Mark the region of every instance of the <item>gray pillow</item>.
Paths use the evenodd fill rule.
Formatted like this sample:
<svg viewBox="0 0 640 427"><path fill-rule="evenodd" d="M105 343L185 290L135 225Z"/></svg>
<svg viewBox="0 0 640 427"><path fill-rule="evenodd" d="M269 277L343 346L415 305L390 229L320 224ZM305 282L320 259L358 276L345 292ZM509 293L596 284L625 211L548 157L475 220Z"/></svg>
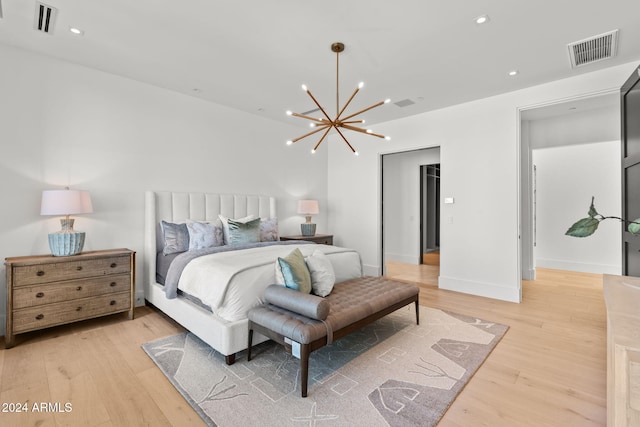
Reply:
<svg viewBox="0 0 640 427"><path fill-rule="evenodd" d="M162 220L161 225L163 236L163 254L167 255L175 253L185 252L189 250L189 235L187 225L183 223L179 224L166 222L167 221Z"/></svg>
<svg viewBox="0 0 640 427"><path fill-rule="evenodd" d="M239 221L232 219L228 219L229 237L228 243L231 245L245 243L256 243L260 241L260 217L246 222Z"/></svg>

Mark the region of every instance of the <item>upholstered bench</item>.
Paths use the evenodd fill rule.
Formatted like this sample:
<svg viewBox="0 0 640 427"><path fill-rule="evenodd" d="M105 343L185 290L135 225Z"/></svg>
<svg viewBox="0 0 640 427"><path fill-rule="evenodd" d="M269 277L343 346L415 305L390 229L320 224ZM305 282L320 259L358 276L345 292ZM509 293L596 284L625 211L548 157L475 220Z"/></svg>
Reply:
<svg viewBox="0 0 640 427"><path fill-rule="evenodd" d="M300 358L301 382L301 397L307 397L308 373L308 363L310 353L394 311L411 303L415 303L416 323L419 323L419 305L418 300L419 290L417 286L380 277L361 277L336 284L330 294L324 298L290 289L279 285L270 285L265 292L266 304L251 309L248 314L249 324L248 350L247 359L251 361L252 339L255 331L285 346L291 342L292 353Z"/></svg>

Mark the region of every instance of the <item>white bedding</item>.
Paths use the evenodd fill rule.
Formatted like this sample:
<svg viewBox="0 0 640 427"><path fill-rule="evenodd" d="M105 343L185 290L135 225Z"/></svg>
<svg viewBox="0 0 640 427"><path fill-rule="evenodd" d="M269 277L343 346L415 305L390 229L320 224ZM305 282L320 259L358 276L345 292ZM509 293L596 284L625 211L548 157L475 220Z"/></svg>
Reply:
<svg viewBox="0 0 640 427"><path fill-rule="evenodd" d="M236 251L211 254L194 259L185 267L178 283L178 288L184 292L195 297L208 306L218 316L228 321L234 321L246 318L246 314L250 308L263 303L264 289L275 282L275 263L278 257L285 257L295 248L299 248L305 257L310 255L317 249L326 254L331 262L336 274L336 283L362 276L362 266L359 254L354 250L334 246L311 244L299 244L301 245L270 246L246 249Z"/></svg>

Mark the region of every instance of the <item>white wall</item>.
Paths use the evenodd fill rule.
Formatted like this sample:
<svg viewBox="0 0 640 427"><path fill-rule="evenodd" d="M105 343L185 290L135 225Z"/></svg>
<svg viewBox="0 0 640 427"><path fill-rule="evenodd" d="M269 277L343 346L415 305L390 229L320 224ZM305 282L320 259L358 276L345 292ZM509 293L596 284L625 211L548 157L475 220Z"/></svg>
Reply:
<svg viewBox="0 0 640 427"><path fill-rule="evenodd" d="M536 238L537 244L534 251L537 267L542 267L603 274L621 274L621 242L620 223L612 220L601 222L595 234L587 238L575 238L563 235L572 223L587 216L592 196L595 196L595 207L601 214L611 216L620 216L621 206L621 191L620 187L621 165L620 140L607 142L557 147L533 150L533 161L536 166Z"/></svg>
<svg viewBox="0 0 640 427"><path fill-rule="evenodd" d="M520 301L519 194L520 169L518 109L591 93L618 88L634 70L636 63L623 65L538 86L381 124L375 130L394 138L389 142L368 141L366 148L360 148L360 157L349 156L337 145L331 145L329 155L329 228L340 244L356 248L361 252L366 271L376 272L381 270L380 229L380 207L380 153L440 145L442 169L441 197L455 197L455 205L442 205L440 287L453 290L512 301Z"/></svg>
<svg viewBox="0 0 640 427"><path fill-rule="evenodd" d="M420 240L420 166L440 163L440 151L438 147L430 149L390 154L383 156L384 223L384 242L385 260L390 260L418 264L421 255Z"/></svg>
<svg viewBox="0 0 640 427"><path fill-rule="evenodd" d="M0 193L3 204L0 225L0 258L49 253L47 234L60 228L59 218L39 216L41 190L70 187L90 190L95 213L76 217L75 229L87 232L85 250L126 247L138 252L137 276L142 284L144 190L200 191L273 195L277 198L281 234L299 234L299 225L305 219L295 213L298 198L317 198L322 212L314 217L319 232L327 232L327 150L321 150L312 157L304 147L286 147L284 141L300 133L300 128L278 123L163 89L28 52L0 44L0 146ZM3 265L0 277L0 330L4 329L6 288L5 270ZM138 286L138 296L142 296L142 286Z"/></svg>

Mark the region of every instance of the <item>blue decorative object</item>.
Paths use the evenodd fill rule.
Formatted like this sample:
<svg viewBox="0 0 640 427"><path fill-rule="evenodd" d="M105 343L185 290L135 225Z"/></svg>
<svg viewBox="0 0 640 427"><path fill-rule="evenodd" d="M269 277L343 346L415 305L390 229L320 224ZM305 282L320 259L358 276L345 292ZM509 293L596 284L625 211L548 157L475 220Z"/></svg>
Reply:
<svg viewBox="0 0 640 427"><path fill-rule="evenodd" d="M67 232L63 231L52 233L48 235L49 244L51 252L54 256L69 256L81 253L85 242L85 232L77 232L72 230Z"/></svg>

